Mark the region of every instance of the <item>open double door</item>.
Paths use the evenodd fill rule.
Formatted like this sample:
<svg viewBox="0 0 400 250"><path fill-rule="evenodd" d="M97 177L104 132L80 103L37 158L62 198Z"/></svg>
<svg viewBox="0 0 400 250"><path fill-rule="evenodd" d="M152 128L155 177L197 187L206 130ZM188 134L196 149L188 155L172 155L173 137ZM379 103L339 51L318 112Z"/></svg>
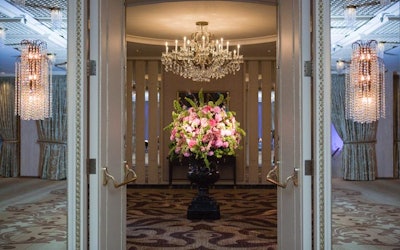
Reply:
<svg viewBox="0 0 400 250"><path fill-rule="evenodd" d="M125 74L126 62L124 0L107 0L91 1L69 0L68 34L68 146L68 249L126 249L126 187L116 188L112 185L103 185L105 168L119 182L125 179L124 154L126 114L125 109ZM285 188L278 187L278 244L280 249L330 249L330 76L329 1L297 0L280 0L278 4L278 43L276 104L278 149L276 154L279 170L278 183L282 183L296 172L298 186L290 182ZM91 68L93 75L88 71L89 59L98 64Z"/></svg>

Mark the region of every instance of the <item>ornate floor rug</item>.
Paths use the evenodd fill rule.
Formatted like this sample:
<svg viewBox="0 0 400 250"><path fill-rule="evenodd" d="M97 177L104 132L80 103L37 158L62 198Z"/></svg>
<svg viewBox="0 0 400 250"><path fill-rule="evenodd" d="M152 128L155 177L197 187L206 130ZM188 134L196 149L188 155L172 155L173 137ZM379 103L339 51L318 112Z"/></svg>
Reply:
<svg viewBox="0 0 400 250"><path fill-rule="evenodd" d="M127 217L127 249L186 249L263 249L276 249L277 234L276 227L276 190L270 189L212 189L211 194L220 205L221 219L214 221L199 220L195 221L187 220L186 215L187 208L197 191L193 189L139 189L129 188L127 199L128 206ZM382 203L375 202L379 197L372 199L370 190L365 196L365 190L357 190L343 185L333 188L332 199L332 249L337 250L374 250L400 250L400 206L395 202L389 202L390 198L382 197ZM0 249L49 249L53 250L66 249L66 189L58 187L52 191L42 192L42 196L33 192L39 199L32 198L30 202L18 203L2 207L0 213ZM32 192L31 188L24 187L22 192L24 196ZM0 190L1 201L14 200L1 194L4 190ZM16 197L18 188L12 191ZM399 185L397 181L390 190ZM390 196L392 201L399 196ZM376 191L375 184L372 189Z"/></svg>
<svg viewBox="0 0 400 250"><path fill-rule="evenodd" d="M395 250L400 250L400 207L387 204L379 204L371 202L363 198L361 192L349 189L341 188L335 188L333 192L332 213L332 239L333 249L337 250L344 249L371 249L384 250L388 249Z"/></svg>
<svg viewBox="0 0 400 250"><path fill-rule="evenodd" d="M271 250L276 249L277 235L276 190L272 189L211 189L210 194L220 204L221 220L190 220L186 218L187 207L197 192L193 189L159 189L155 190L143 189L128 189L127 236L127 249L131 250L140 249L169 249L180 250L199 249L203 250L212 249L238 249L256 249Z"/></svg>
<svg viewBox="0 0 400 250"><path fill-rule="evenodd" d="M48 193L45 198L29 203L24 203L8 206L0 211L0 249L66 249L67 228L66 225L67 212L66 193L66 188L54 190Z"/></svg>

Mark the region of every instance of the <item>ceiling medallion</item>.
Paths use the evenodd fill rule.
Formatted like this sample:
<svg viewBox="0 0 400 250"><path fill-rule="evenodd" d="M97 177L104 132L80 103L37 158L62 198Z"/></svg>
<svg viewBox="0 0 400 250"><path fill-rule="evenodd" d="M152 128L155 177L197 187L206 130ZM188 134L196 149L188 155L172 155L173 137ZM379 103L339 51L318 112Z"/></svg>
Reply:
<svg viewBox="0 0 400 250"><path fill-rule="evenodd" d="M167 41L165 51L166 52L162 53L161 60L166 72L172 72L185 78L188 78L198 82L208 82L212 79L218 79L223 77L228 74L235 74L235 72L240 70L240 64L243 63L243 56L239 54L240 50L240 45L237 45L237 49L229 50L229 40L224 44L223 37L219 40L214 40L212 35L208 32L208 22L200 21L196 23L197 31L191 35L191 40L184 37L182 45L178 49L178 40L175 40L175 48L169 52L168 43Z"/></svg>

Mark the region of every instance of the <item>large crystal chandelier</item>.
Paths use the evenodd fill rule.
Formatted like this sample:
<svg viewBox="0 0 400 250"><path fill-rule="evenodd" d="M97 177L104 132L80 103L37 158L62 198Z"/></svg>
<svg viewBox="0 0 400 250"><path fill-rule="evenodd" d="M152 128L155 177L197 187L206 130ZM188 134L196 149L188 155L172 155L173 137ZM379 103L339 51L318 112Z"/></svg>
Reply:
<svg viewBox="0 0 400 250"><path fill-rule="evenodd" d="M21 120L42 120L45 118L51 117L52 97L51 84L51 71L49 68L49 62L46 51L47 47L46 43L39 40L32 41L24 40L21 43L21 56L20 61L16 63L15 102L15 113L20 115Z"/></svg>
<svg viewBox="0 0 400 250"><path fill-rule="evenodd" d="M237 50L229 50L229 42L227 41L225 45L223 39L218 40L214 40L212 35L207 31L208 22L200 21L196 23L197 31L191 35L191 39L187 39L184 37L182 45L178 49L178 40L175 41L175 48L169 52L168 43L166 43L166 51L162 55L161 60L166 72L170 71L175 74L194 80L192 81L209 82L211 78L218 79L223 77L228 74L235 74L235 72L240 70L240 64L243 63L243 56L239 54L240 49L240 45L237 45Z"/></svg>
<svg viewBox="0 0 400 250"><path fill-rule="evenodd" d="M360 40L353 43L352 47L353 51L352 54L349 74L346 75L346 101L345 103L346 119L351 119L356 122L365 123L370 123L385 117L385 70L382 58L379 58L377 52L378 48L378 44L376 40L362 41Z"/></svg>

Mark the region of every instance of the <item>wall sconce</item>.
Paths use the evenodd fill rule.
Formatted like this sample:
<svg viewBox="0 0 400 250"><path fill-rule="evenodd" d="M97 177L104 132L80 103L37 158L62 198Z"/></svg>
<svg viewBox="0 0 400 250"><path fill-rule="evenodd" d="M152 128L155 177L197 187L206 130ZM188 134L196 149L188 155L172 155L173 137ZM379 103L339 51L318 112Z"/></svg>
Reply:
<svg viewBox="0 0 400 250"><path fill-rule="evenodd" d="M376 40L363 41L359 40L352 44L352 54L349 74L346 74L346 82L345 86L346 90L345 111L346 115L346 119L351 119L356 122L365 123L370 123L385 117L385 70L383 60L377 56L378 44Z"/></svg>
<svg viewBox="0 0 400 250"><path fill-rule="evenodd" d="M49 61L46 51L47 47L46 43L39 40L32 41L24 40L21 43L21 54L20 61L16 63L15 101L15 114L18 114L22 120L42 120L51 117L52 113L52 100L51 77L51 73Z"/></svg>

